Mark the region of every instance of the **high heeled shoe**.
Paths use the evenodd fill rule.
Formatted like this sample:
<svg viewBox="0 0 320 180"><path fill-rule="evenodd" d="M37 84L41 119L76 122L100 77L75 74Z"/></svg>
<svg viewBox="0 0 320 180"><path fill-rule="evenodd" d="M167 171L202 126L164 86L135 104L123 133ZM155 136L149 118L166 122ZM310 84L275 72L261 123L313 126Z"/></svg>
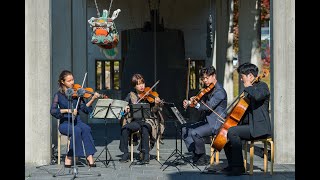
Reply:
<svg viewBox="0 0 320 180"><path fill-rule="evenodd" d="M64 167L67 168L71 168L72 165L68 165L64 164Z"/></svg>
<svg viewBox="0 0 320 180"><path fill-rule="evenodd" d="M66 168L71 168L72 166L72 161L73 160L67 159L70 160L70 164L66 164L67 158L66 156L66 159L64 163L65 163L64 166Z"/></svg>
<svg viewBox="0 0 320 180"><path fill-rule="evenodd" d="M87 159L87 163L89 167L96 167L96 164L94 163L90 164L90 163Z"/></svg>

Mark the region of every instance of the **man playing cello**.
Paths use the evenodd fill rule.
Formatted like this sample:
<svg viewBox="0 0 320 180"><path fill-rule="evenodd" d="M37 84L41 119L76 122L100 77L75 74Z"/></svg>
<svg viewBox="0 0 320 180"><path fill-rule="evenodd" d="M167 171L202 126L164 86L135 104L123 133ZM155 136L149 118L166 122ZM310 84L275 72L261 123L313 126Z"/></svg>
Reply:
<svg viewBox="0 0 320 180"><path fill-rule="evenodd" d="M245 63L236 68L244 85L244 91L245 95L249 100L249 105L238 125L230 127L227 134L228 142L225 144L224 149L228 162L228 166L221 171L228 173L226 174L231 176L240 175L245 172L242 151L242 145L241 140L250 140L271 137L271 126L269 114L269 105L270 93L267 83L257 80L258 68L255 64Z"/></svg>

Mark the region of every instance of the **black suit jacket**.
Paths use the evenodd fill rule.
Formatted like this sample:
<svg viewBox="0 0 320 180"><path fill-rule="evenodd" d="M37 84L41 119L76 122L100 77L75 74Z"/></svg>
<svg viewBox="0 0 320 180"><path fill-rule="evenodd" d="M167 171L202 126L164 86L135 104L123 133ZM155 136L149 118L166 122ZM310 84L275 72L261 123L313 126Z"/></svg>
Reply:
<svg viewBox="0 0 320 180"><path fill-rule="evenodd" d="M247 94L247 98L250 100L248 108L243 116L243 117L239 124L249 124L250 130L251 135L255 138L257 137L269 135L270 136L272 135L270 118L269 113L269 108L270 92L268 87L266 83L261 81L259 82L254 84L253 86L247 87L244 90L245 94Z"/></svg>

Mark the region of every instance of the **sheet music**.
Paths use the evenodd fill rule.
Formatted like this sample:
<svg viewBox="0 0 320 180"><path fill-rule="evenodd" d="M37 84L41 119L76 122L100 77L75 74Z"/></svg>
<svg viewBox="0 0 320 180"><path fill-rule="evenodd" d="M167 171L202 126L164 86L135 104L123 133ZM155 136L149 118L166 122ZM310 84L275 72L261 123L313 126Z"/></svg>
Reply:
<svg viewBox="0 0 320 180"><path fill-rule="evenodd" d="M175 107L170 107L173 112L177 118L180 122L182 124L183 124L187 123L182 115L176 107L174 106Z"/></svg>
<svg viewBox="0 0 320 180"><path fill-rule="evenodd" d="M93 112L93 118L115 118L120 119L121 117L121 111L123 111L128 104L128 102L122 100L112 99L98 99L95 108ZM109 112L108 109L109 105L110 105ZM108 115L107 113L106 115L107 112L108 110Z"/></svg>

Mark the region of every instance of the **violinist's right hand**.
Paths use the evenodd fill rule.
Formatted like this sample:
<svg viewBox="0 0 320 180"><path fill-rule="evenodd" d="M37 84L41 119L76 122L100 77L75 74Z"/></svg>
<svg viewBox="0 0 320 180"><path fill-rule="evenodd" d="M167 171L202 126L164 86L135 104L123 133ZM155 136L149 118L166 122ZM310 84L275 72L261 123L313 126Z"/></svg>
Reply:
<svg viewBox="0 0 320 180"><path fill-rule="evenodd" d="M76 116L77 114L77 110L75 108L73 111L73 115Z"/></svg>
<svg viewBox="0 0 320 180"><path fill-rule="evenodd" d="M71 113L72 112L71 109L61 109L60 112L63 113ZM77 115L77 111L75 108L73 111L73 115L77 116L75 115Z"/></svg>

